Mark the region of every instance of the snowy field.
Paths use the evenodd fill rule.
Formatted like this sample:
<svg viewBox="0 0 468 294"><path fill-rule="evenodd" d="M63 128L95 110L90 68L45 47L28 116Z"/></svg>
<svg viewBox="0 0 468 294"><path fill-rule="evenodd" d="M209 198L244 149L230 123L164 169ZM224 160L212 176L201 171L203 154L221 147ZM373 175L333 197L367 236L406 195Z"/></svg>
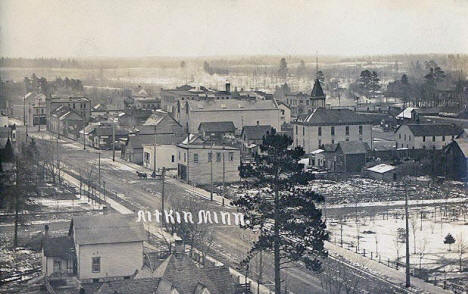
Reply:
<svg viewBox="0 0 468 294"><path fill-rule="evenodd" d="M467 203L462 204L412 208L409 213L410 218L409 225L410 262L413 269L424 269L431 277L448 274L453 276L460 275L460 257L462 261L462 266L466 268L467 257L465 253L468 249L468 234L466 230L468 224ZM405 227L404 210L400 208L381 212L373 216L349 215L342 219L328 219L327 226L332 233L330 241L338 245L343 241L343 247L362 254L386 264L390 263L392 267L396 267L396 261L403 265L405 261L405 252L404 231ZM454 237L455 241L452 245L444 244L444 240L449 233Z"/></svg>

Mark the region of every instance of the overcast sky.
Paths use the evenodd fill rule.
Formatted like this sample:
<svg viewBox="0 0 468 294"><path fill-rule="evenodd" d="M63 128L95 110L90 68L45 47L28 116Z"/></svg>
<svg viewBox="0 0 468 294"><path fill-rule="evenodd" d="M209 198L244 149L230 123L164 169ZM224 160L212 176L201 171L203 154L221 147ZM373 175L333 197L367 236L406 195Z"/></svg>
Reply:
<svg viewBox="0 0 468 294"><path fill-rule="evenodd" d="M356 55L402 53L468 53L468 0L282 0L110 0L0 0L0 56L28 57L113 56L200 56L223 55L314 55L317 50L322 55Z"/></svg>

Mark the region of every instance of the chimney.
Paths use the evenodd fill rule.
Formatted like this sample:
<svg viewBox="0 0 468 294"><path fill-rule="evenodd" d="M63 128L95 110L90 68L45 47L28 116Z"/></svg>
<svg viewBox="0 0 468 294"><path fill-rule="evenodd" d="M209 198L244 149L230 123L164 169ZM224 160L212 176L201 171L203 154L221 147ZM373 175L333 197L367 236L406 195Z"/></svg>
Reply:
<svg viewBox="0 0 468 294"><path fill-rule="evenodd" d="M49 236L49 226L47 223L45 226L44 238L47 239Z"/></svg>
<svg viewBox="0 0 468 294"><path fill-rule="evenodd" d="M225 85L225 91L228 93L230 93L230 84L228 81Z"/></svg>

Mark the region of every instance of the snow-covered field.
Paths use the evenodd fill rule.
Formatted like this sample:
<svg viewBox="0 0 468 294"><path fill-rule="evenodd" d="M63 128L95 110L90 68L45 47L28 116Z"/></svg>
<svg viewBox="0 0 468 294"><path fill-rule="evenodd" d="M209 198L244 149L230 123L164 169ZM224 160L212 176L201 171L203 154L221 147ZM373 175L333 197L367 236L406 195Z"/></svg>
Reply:
<svg viewBox="0 0 468 294"><path fill-rule="evenodd" d="M454 206L442 206L412 208L409 213L410 217L409 226L410 262L415 269L428 269L430 275L440 277L441 273L460 273L460 245L466 253L468 249L468 234L466 230L468 223L467 204ZM360 246L358 252L365 253L368 258L372 258L386 264L390 261L394 267L397 260L403 264L405 260L405 254L404 231L405 227L404 210L400 208L391 210L372 216L358 216L348 215L345 220L329 219L327 223L328 228L332 233L331 242L341 245L341 226L343 233L343 247L356 252L356 247ZM450 233L455 239L455 243L450 246L444 243L444 238ZM467 267L467 254L465 253L461 256L464 261L464 267ZM357 239L359 234L359 246Z"/></svg>

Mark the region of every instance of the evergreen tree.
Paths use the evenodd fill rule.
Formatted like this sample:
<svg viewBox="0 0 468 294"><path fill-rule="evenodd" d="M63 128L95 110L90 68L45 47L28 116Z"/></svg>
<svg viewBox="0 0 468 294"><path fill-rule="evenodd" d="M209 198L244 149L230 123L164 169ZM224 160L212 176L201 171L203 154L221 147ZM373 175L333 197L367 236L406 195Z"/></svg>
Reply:
<svg viewBox="0 0 468 294"><path fill-rule="evenodd" d="M255 163L247 165L241 165L240 170L241 177L246 178L244 186L258 189L258 195L246 195L234 202L245 215L247 229L259 230L259 238L254 243L244 263L248 263L257 252L266 251L274 252L275 294L281 294L281 268L292 262L300 261L304 263L308 269L317 270L321 268L320 258L327 257L327 252L324 248L324 242L329 237L325 223L321 220L322 212L315 204L324 200L323 196L305 188L314 175L303 171L303 165L298 162L305 153L301 147L291 149L292 139L285 135L276 134L274 129L271 133L266 135L260 148L261 153L255 156Z"/></svg>
<svg viewBox="0 0 468 294"><path fill-rule="evenodd" d="M287 77L288 71L287 63L285 58L281 58L278 73L280 77L285 79Z"/></svg>
<svg viewBox="0 0 468 294"><path fill-rule="evenodd" d="M448 236L447 234L444 240L444 244L448 244L449 246L449 250L447 251L451 251L451 245L455 243L455 241L456 241L454 237L449 233Z"/></svg>

